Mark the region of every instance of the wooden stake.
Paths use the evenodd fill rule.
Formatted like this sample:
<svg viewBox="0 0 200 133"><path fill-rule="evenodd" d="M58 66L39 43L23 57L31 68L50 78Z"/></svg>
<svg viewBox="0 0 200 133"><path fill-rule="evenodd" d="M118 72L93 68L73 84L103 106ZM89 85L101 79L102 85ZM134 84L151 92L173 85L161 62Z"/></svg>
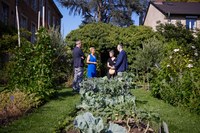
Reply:
<svg viewBox="0 0 200 133"><path fill-rule="evenodd" d="M38 31L40 27L40 10L38 13Z"/></svg>
<svg viewBox="0 0 200 133"><path fill-rule="evenodd" d="M43 27L45 27L45 8L43 4Z"/></svg>
<svg viewBox="0 0 200 133"><path fill-rule="evenodd" d="M17 23L18 37L18 42L19 48L21 46L20 33L19 19L18 8L17 4L16 7L16 19Z"/></svg>

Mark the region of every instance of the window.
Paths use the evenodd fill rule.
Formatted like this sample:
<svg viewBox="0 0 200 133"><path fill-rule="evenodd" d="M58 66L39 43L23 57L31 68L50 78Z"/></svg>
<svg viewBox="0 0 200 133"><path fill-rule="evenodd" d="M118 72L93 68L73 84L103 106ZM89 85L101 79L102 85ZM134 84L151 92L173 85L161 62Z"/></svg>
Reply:
<svg viewBox="0 0 200 133"><path fill-rule="evenodd" d="M7 4L3 3L2 4L2 8L1 15L2 13L1 17L1 21L5 24L8 25L9 13L9 6Z"/></svg>
<svg viewBox="0 0 200 133"><path fill-rule="evenodd" d="M61 21L57 20L57 24L55 25L60 26L60 22Z"/></svg>
<svg viewBox="0 0 200 133"><path fill-rule="evenodd" d="M195 30L197 26L197 17L193 16L190 16L186 17L186 28L190 30Z"/></svg>
<svg viewBox="0 0 200 133"><path fill-rule="evenodd" d="M43 6L44 2L45 1L41 0L40 1L39 7L40 5L39 9L40 7L40 13L42 17L43 11Z"/></svg>
<svg viewBox="0 0 200 133"><path fill-rule="evenodd" d="M51 12L49 8L48 13L48 25L51 26Z"/></svg>
<svg viewBox="0 0 200 133"><path fill-rule="evenodd" d="M31 6L34 11L37 11L37 0L32 0L31 2Z"/></svg>
<svg viewBox="0 0 200 133"><path fill-rule="evenodd" d="M26 17L23 15L21 15L21 19L20 24L21 28L23 28L27 29L28 25L28 21L27 17Z"/></svg>
<svg viewBox="0 0 200 133"><path fill-rule="evenodd" d="M33 44L36 40L35 34L36 32L36 26L33 22L31 25L31 33L32 33L31 37L31 41Z"/></svg>
<svg viewBox="0 0 200 133"><path fill-rule="evenodd" d="M56 26L56 20L54 16L53 17L53 26Z"/></svg>
<svg viewBox="0 0 200 133"><path fill-rule="evenodd" d="M27 5L29 5L29 0L24 0Z"/></svg>

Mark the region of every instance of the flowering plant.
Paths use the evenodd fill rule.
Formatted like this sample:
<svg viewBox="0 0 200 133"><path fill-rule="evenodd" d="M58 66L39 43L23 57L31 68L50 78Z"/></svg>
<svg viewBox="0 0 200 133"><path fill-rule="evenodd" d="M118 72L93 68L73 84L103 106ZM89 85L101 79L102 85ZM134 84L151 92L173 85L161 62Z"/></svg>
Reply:
<svg viewBox="0 0 200 133"><path fill-rule="evenodd" d="M183 48L179 47L174 49L170 51L170 53L161 63L161 67L156 72L157 77L152 81L152 86L153 90L152 93L153 95L162 99L168 102L173 105L182 106L189 108L189 109L198 112L196 113L200 113L200 85L199 81L200 75L200 71L199 62L192 58L190 53L186 54L184 53L186 53Z"/></svg>

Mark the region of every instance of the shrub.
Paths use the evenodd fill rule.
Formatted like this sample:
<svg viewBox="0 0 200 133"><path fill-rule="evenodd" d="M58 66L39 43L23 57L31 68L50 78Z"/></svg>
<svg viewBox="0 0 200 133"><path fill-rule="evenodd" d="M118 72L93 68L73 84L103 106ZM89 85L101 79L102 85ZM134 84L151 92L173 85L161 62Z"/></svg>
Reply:
<svg viewBox="0 0 200 133"><path fill-rule="evenodd" d="M31 109L31 108L36 107L40 104L40 100L39 102L36 96L35 98L35 94L29 94L25 92L18 90L10 91L6 90L0 93L0 123L2 124L7 122L11 119L16 118L22 115Z"/></svg>
<svg viewBox="0 0 200 133"><path fill-rule="evenodd" d="M184 54L183 50L180 46L179 48L174 49L169 56L165 58L166 59L161 62L161 68L157 70L157 74L155 78L153 79L152 83L153 89L152 93L153 95L162 99L168 102L173 105L178 106L183 106L188 108L192 111L194 111L198 113L200 113L200 98L199 100L200 94L200 90L199 92L200 87L199 80L200 76L199 74L200 70L199 66L199 62L197 62L193 61L189 55Z"/></svg>
<svg viewBox="0 0 200 133"><path fill-rule="evenodd" d="M163 36L165 37L166 41L170 42L170 41L174 40L178 42L179 45L182 45L182 47L188 47L188 43L189 44L194 42L194 37L192 31L186 29L185 26L178 22L174 25L175 24L170 24L168 23L164 24L160 23L157 27L157 32Z"/></svg>
<svg viewBox="0 0 200 133"><path fill-rule="evenodd" d="M14 32L10 31L9 32L9 27L7 32L7 30L3 31L2 36L0 35L1 36L0 39L0 76L1 74L0 79L0 84L6 85L8 81L8 73L7 69L8 63L10 59L10 54L11 56L14 51L16 47L17 45L18 47L18 35L13 31ZM27 44L28 43L27 39L23 36L21 36L21 40L23 44ZM30 33L25 30L21 30L21 33L24 34L28 35ZM2 28L1 25L0 23L0 28ZM7 27L6 25L4 28Z"/></svg>
<svg viewBox="0 0 200 133"><path fill-rule="evenodd" d="M142 43L142 47L138 47L137 51L135 55L135 58L134 63L133 63L137 73L138 76L139 74L139 77L143 77L143 83L148 82L150 77L150 74L153 68L159 65L161 60L164 58L165 45L164 44L162 41L155 38L151 38L144 41Z"/></svg>
<svg viewBox="0 0 200 133"><path fill-rule="evenodd" d="M48 34L50 35L51 43L51 49L54 49L53 54L52 60L51 60L53 64L53 80L54 86L60 85L62 83L69 79L72 74L73 70L72 63L71 64L72 55L71 51L68 46L67 47L62 36L59 30L60 30L60 28L56 28L54 27L49 29Z"/></svg>
<svg viewBox="0 0 200 133"><path fill-rule="evenodd" d="M124 28L102 23L94 23L92 24L88 24L79 28L79 29L75 30L71 32L66 36L65 40L68 46L72 49L74 48L76 39L77 40L81 40L83 45L83 50L86 55L89 53L89 47L93 46L94 47L96 48L96 52L98 60L98 70L100 71L100 75L103 76L106 74L106 64L107 60L109 57L108 51L112 49L116 50L116 54L115 57L117 54L116 47L121 42L124 46L125 51L126 51L128 56L129 68L134 71L134 66L133 62L135 58L136 48L141 46L143 41L144 41L155 36L155 38L159 38L157 34L153 32L150 28L141 26L135 27L137 26L131 26L127 28Z"/></svg>
<svg viewBox="0 0 200 133"><path fill-rule="evenodd" d="M39 97L40 95L41 99L46 100L54 93L53 86L53 63L54 53L55 49L52 47L51 43L51 39L46 29L40 29L38 32L38 37L36 45L35 43L34 45L28 42L23 42L21 46L22 47L16 47L14 53L11 58L11 62L9 64L9 89L14 89L18 88L27 91L31 93L36 93Z"/></svg>

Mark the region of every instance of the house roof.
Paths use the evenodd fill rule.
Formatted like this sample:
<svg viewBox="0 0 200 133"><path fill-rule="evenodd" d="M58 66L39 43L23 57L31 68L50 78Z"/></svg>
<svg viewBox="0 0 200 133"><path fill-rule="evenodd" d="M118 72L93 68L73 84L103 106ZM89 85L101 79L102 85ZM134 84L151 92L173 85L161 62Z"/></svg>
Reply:
<svg viewBox="0 0 200 133"><path fill-rule="evenodd" d="M200 2L151 2L149 3L153 5L164 14L167 14L171 13L169 14L184 15L200 15Z"/></svg>
<svg viewBox="0 0 200 133"><path fill-rule="evenodd" d="M61 18L63 18L63 16L59 9L58 8L53 0L48 1L51 2L53 6Z"/></svg>

